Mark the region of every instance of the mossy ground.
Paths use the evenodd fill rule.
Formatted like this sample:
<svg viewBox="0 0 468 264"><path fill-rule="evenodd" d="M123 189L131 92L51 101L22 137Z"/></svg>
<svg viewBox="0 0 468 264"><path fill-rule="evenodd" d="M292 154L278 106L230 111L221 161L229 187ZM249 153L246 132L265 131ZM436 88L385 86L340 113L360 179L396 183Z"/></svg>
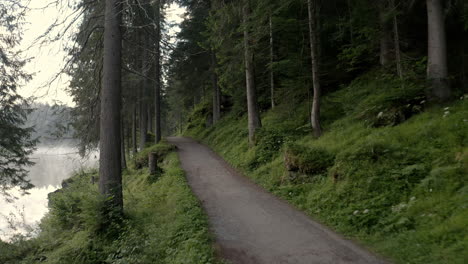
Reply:
<svg viewBox="0 0 468 264"><path fill-rule="evenodd" d="M284 103L262 114L263 127L257 133L256 146L250 148L247 139L247 118L228 113L216 126L207 127L202 111L194 111L185 134L206 143L233 165L266 189L287 200L313 217L398 263L467 263L468 259L468 110L468 98L460 98L450 105L427 107L420 86L371 77L356 80L350 86L327 95L322 101L322 122L325 132L319 139L314 139L308 125L307 102L295 105ZM300 167L291 172L284 166L292 160ZM323 156L327 156L317 160L317 155ZM307 166L312 158L315 162Z"/></svg>
<svg viewBox="0 0 468 264"><path fill-rule="evenodd" d="M99 210L101 203L96 184L91 184L91 176L97 177L97 172L82 173L74 176L70 182L69 186L52 196L50 211L40 224L41 229L38 237L31 240L23 240L19 238L11 244L0 244L0 262L5 264L20 263L76 264L87 263L93 264L106 263L132 264L145 263L217 263L212 246L212 239L209 233L207 220L197 200L191 192L179 163L176 153L170 152L171 146L164 144L152 147L152 149L164 149L165 158L161 164L164 173L155 179L151 179L146 168L141 170L129 169L124 172L123 181L125 215L122 225L116 228L114 234L102 234Z"/></svg>

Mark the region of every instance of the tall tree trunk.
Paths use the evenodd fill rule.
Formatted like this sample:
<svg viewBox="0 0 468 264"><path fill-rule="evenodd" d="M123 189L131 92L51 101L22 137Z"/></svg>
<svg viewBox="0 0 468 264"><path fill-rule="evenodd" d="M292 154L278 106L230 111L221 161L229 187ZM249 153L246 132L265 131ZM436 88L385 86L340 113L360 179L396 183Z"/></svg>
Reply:
<svg viewBox="0 0 468 264"><path fill-rule="evenodd" d="M149 102L147 110L148 110L147 116L148 114L148 130L150 133L154 133L153 116L153 112L152 108L154 104L153 104L150 102ZM148 86L148 91L151 91L151 81L149 81Z"/></svg>
<svg viewBox="0 0 468 264"><path fill-rule="evenodd" d="M147 141L147 106L146 99L147 101L145 90L146 92L146 84L145 86L146 81L142 80L140 83L140 90L141 96L139 114L139 121L140 141L139 143L140 151L144 149L146 145Z"/></svg>
<svg viewBox="0 0 468 264"><path fill-rule="evenodd" d="M205 97L205 87L203 84L201 87L201 93L200 102L203 101L204 101Z"/></svg>
<svg viewBox="0 0 468 264"><path fill-rule="evenodd" d="M126 137L125 136L126 142L126 147L125 149L127 157L130 157L131 153L132 143L132 126L131 121L132 123L132 118L130 118L130 122L126 128L126 133L125 131Z"/></svg>
<svg viewBox="0 0 468 264"><path fill-rule="evenodd" d="M351 45L354 45L354 35L353 18L352 9L352 5L350 0L347 0L348 13L349 17L350 36L350 41Z"/></svg>
<svg viewBox="0 0 468 264"><path fill-rule="evenodd" d="M461 54L461 66L460 64L461 70L461 78L462 86L465 87L467 86L466 67L466 63L465 58L466 60L465 48L466 42L467 41L463 40L460 42Z"/></svg>
<svg viewBox="0 0 468 264"><path fill-rule="evenodd" d="M151 132L152 130L152 116L151 112L153 112L151 108L152 106L151 102L152 100L152 83L151 79L152 71L151 73L152 68L151 66L153 62L150 55L149 49L150 49L152 45L151 40L149 36L147 36L146 39L146 45L145 54L146 66L145 71L146 69L145 76L148 77L144 79L144 84L145 100L146 120L145 118L146 126L146 133Z"/></svg>
<svg viewBox="0 0 468 264"><path fill-rule="evenodd" d="M249 31L250 25L249 26L250 16L250 0L244 0L243 12L244 32L244 49L246 80L246 86L248 118L249 142L252 146L255 142L255 133L257 129L261 127L261 122L257 103L257 99L255 83L254 76L254 64L253 53L250 46L250 35Z"/></svg>
<svg viewBox="0 0 468 264"><path fill-rule="evenodd" d="M137 106L136 101L133 106L132 123L132 141L133 155L135 156L138 151L137 148L138 144L137 141Z"/></svg>
<svg viewBox="0 0 468 264"><path fill-rule="evenodd" d="M211 56L212 76L213 96L213 125L217 123L219 121L221 113L221 109L220 104L221 106L220 97L220 91L218 83L218 77L216 73L217 62L216 55L214 51L211 51Z"/></svg>
<svg viewBox="0 0 468 264"><path fill-rule="evenodd" d="M100 193L108 198L107 200L112 208L107 207L106 210L112 211L116 210L117 214L121 214L123 209L121 166L121 141L120 130L121 86L121 63L122 41L122 35L120 27L122 6L120 1L116 0L106 0L105 13L104 47L103 64L103 74L101 94L100 127L100 144L99 189Z"/></svg>
<svg viewBox="0 0 468 264"><path fill-rule="evenodd" d="M451 91L448 82L447 54L445 20L444 12L442 4L442 0L426 0L427 7L428 21L428 54L427 77L429 83L428 98L431 101L445 101L449 99L451 95Z"/></svg>
<svg viewBox="0 0 468 264"><path fill-rule="evenodd" d="M270 14L269 19L270 47L270 90L271 106L272 110L275 106L275 101L274 97L275 93L275 78L273 69L274 57L274 41L273 28L272 17Z"/></svg>
<svg viewBox="0 0 468 264"><path fill-rule="evenodd" d="M156 56L155 61L155 92L154 96L155 96L154 100L155 112L155 143L159 143L162 137L161 134L161 62L160 64L161 56L160 44L161 40L161 4L162 6L161 0L157 0L155 4L155 21L156 25L155 32L156 30L155 52Z"/></svg>
<svg viewBox="0 0 468 264"><path fill-rule="evenodd" d="M403 77L403 72L401 58L400 42L399 37L398 21L396 9L395 2L394 0L390 0L390 4L393 12L394 12L393 19L393 23L394 43L395 59L397 71L397 73L400 79L404 78Z"/></svg>
<svg viewBox="0 0 468 264"><path fill-rule="evenodd" d="M316 0L308 0L309 27L310 47L311 52L312 72L313 92L314 90L313 99L311 114L311 121L313 132L315 137L320 137L322 133L320 123L320 96L321 92L319 71L320 61L318 52L319 40L319 35L317 31L317 26L319 19L318 20L317 4Z"/></svg>
<svg viewBox="0 0 468 264"><path fill-rule="evenodd" d="M126 157L125 146L125 137L124 122L122 117L120 129L121 129L121 163L122 169L126 169L127 167Z"/></svg>
<svg viewBox="0 0 468 264"><path fill-rule="evenodd" d="M140 113L140 150L144 149L146 145L147 141L148 127L148 103L150 94L149 92L151 84L149 78L143 78L141 82L140 91L141 89ZM150 73L150 67L149 54L148 50L150 46L150 41L149 36L145 33L144 44L143 43L144 49L142 53L141 64L141 72L145 75L143 76L149 77Z"/></svg>
<svg viewBox="0 0 468 264"><path fill-rule="evenodd" d="M392 61L391 56L391 41L392 43L391 34L392 30L389 22L386 16L387 10L387 0L380 0L379 5L379 12L380 34L380 64L385 67L389 65Z"/></svg>

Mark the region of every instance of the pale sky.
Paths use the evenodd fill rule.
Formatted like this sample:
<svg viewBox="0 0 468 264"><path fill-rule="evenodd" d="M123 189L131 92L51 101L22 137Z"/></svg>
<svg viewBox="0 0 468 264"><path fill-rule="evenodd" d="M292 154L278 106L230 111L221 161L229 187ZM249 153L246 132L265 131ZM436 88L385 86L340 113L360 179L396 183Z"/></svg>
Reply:
<svg viewBox="0 0 468 264"><path fill-rule="evenodd" d="M22 0L29 3L30 10L26 16L24 29L23 40L20 48L25 51L25 57L34 58L25 67L26 72L34 74L32 80L18 91L24 97L35 96L37 101L51 103L58 102L73 106L72 99L65 91L68 86L69 79L67 75L63 74L55 81L48 85L53 78L58 74L65 64L66 54L63 50L70 36L70 33L61 40L44 45L33 44L35 40L42 34L53 24L56 19L62 20L73 12L71 8L52 5L43 9L55 0ZM178 23L182 22L185 9L173 4L166 10L169 23ZM170 31L171 35L176 33L179 30L175 28ZM58 32L52 32L53 37ZM76 27L69 32L72 33ZM61 27L56 30L62 30Z"/></svg>

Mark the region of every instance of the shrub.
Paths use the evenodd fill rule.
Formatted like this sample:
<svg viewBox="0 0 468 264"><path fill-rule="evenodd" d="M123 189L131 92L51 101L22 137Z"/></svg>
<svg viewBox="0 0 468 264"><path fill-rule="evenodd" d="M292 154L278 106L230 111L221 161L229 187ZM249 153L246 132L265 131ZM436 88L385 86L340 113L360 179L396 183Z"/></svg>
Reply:
<svg viewBox="0 0 468 264"><path fill-rule="evenodd" d="M143 167L148 166L148 155L153 152L157 154L158 160L158 162L163 160L166 155L171 152L175 150L175 146L167 143L167 141L163 140L161 142L155 145L153 145L142 150L135 156L135 167L138 169Z"/></svg>
<svg viewBox="0 0 468 264"><path fill-rule="evenodd" d="M313 175L318 174L325 172L328 168L334 164L335 156L323 148L317 147L308 148L300 145L294 144L290 144L285 148L284 155L284 161L286 168L290 171L298 171L302 173Z"/></svg>
<svg viewBox="0 0 468 264"><path fill-rule="evenodd" d="M263 128L258 130L257 129L256 138L256 163L265 163L271 160L273 156L277 154L282 147L284 143L288 141L288 135L282 131L278 130L268 129Z"/></svg>
<svg viewBox="0 0 468 264"><path fill-rule="evenodd" d="M207 127L209 117L211 114L211 104L207 102L205 102L197 105L193 112L192 111L187 120L187 124L186 129L202 129Z"/></svg>
<svg viewBox="0 0 468 264"><path fill-rule="evenodd" d="M96 184L92 184L91 179L93 177L97 178L97 172L94 171L89 173L82 172L69 179L64 181L63 188L53 193L49 194L49 204L50 212L45 221L55 226L60 229L67 230L84 230L86 229L96 231L99 229L99 212L102 201L98 193Z"/></svg>
<svg viewBox="0 0 468 264"><path fill-rule="evenodd" d="M117 264L176 263L218 263L215 257L206 217L197 199L193 196L178 162L176 153L166 156L162 164L165 172L152 184L147 183L148 172L129 169L123 172L124 207L125 217L119 225L119 231L109 235L98 231L103 204L98 195L96 185L91 184L89 178L96 172L77 174L68 182L68 186L52 195L49 214L41 220L39 236L27 241L19 239L7 244L0 241L0 264L34 264L38 263L59 264L98 264L113 263Z"/></svg>

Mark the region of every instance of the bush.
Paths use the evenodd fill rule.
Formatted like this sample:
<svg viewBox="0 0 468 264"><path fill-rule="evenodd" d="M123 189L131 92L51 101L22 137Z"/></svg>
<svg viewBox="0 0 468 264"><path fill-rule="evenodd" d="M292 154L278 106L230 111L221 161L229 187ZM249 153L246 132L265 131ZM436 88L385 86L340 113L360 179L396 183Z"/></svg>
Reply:
<svg viewBox="0 0 468 264"><path fill-rule="evenodd" d="M199 129L208 127L209 119L212 114L211 104L207 102L203 102L203 103L198 104L195 108L190 114L187 120L187 124L186 129L194 129L198 128Z"/></svg>
<svg viewBox="0 0 468 264"><path fill-rule="evenodd" d="M100 219L99 218L100 213L99 213L102 200L97 191L97 184L93 184L91 178L97 178L97 171L93 171L88 173L82 172L67 180L63 184L64 188L60 189L53 193L49 194L49 206L50 212L45 221L46 224L51 224L60 229L67 230L91 230L94 232L98 232Z"/></svg>
<svg viewBox="0 0 468 264"><path fill-rule="evenodd" d="M288 134L284 132L279 130L275 130L271 129L262 128L257 130L256 135L256 150L255 148L256 157L255 162L259 164L265 163L271 160L274 156L278 154L284 143L288 141L289 136L287 136Z"/></svg>
<svg viewBox="0 0 468 264"><path fill-rule="evenodd" d="M161 164L165 172L151 184L147 184L149 174L145 171L128 169L123 173L124 189L124 206L125 218L112 235L99 232L103 202L99 197L96 184L91 184L90 177L96 176L96 172L78 174L67 181L68 186L51 195L49 214L41 221L39 236L30 240L17 239L10 244L0 242L0 264L34 264L38 263L53 264L98 264L113 263L117 264L176 263L217 263L212 246L212 240L209 234L207 220L198 201L191 192L177 158L176 153L166 155Z"/></svg>
<svg viewBox="0 0 468 264"><path fill-rule="evenodd" d="M284 161L286 168L290 171L298 171L302 173L313 175L320 174L324 172L331 166L334 164L334 155L327 151L326 149L318 147L307 148L296 144L290 144L285 148L284 155Z"/></svg>
<svg viewBox="0 0 468 264"><path fill-rule="evenodd" d="M156 154L158 158L158 162L162 161L167 154L175 150L175 146L167 143L167 141L163 140L161 140L161 142L157 144L153 145L142 150L138 153L137 154L134 159L135 165L136 168L139 169L143 167L147 167L148 165L148 157L150 153L156 153Z"/></svg>

